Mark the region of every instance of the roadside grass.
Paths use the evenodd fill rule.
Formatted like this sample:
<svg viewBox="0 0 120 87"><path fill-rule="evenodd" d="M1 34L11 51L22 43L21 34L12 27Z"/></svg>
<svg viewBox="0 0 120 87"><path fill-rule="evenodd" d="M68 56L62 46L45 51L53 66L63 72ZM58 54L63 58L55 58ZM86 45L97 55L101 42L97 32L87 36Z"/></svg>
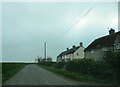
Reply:
<svg viewBox="0 0 120 87"><path fill-rule="evenodd" d="M14 75L23 68L26 64L24 63L2 63L2 84L3 84Z"/></svg>
<svg viewBox="0 0 120 87"><path fill-rule="evenodd" d="M113 84L109 81L108 81L96 78L90 75L78 73L66 70L62 69L55 68L54 66L50 66L49 68L49 66L45 66L38 64L37 63L38 66L43 67L43 68L53 72L64 76L77 81L81 81L92 82L102 84Z"/></svg>

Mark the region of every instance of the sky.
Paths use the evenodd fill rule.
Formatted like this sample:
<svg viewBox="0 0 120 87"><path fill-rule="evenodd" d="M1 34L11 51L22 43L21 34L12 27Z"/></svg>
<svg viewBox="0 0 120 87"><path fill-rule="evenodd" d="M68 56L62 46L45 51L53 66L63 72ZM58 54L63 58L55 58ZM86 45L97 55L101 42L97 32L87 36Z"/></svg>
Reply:
<svg viewBox="0 0 120 87"><path fill-rule="evenodd" d="M34 61L37 56L42 57L44 57L44 42L48 43L47 44L47 56L51 57L54 61L61 52L66 50L66 48L70 48L74 45L78 46L80 42L83 42L84 47L87 47L93 40L103 36L108 35L109 28L113 28L117 33L118 29L118 3L116 2L97 2L99 3L93 2L5 2L3 3L2 4L2 53L2 61L7 61L11 62L16 61L18 62L23 61L27 62Z"/></svg>

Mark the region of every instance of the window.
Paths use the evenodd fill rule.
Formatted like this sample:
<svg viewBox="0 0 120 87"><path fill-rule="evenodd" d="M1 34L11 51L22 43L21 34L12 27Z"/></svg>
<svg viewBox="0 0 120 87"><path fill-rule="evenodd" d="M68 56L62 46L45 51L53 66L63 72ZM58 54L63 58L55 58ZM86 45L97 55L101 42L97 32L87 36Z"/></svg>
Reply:
<svg viewBox="0 0 120 87"><path fill-rule="evenodd" d="M97 48L101 47L99 46L101 45L97 45Z"/></svg>
<svg viewBox="0 0 120 87"><path fill-rule="evenodd" d="M102 48L102 52L103 50L104 52L107 51L107 48Z"/></svg>
<svg viewBox="0 0 120 87"><path fill-rule="evenodd" d="M94 53L94 50L91 50L91 53Z"/></svg>
<svg viewBox="0 0 120 87"><path fill-rule="evenodd" d="M63 56L61 59L65 59Z"/></svg>
<svg viewBox="0 0 120 87"><path fill-rule="evenodd" d="M116 45L116 49L120 49L120 43L117 43Z"/></svg>
<svg viewBox="0 0 120 87"><path fill-rule="evenodd" d="M79 53L77 53L77 56L79 56Z"/></svg>

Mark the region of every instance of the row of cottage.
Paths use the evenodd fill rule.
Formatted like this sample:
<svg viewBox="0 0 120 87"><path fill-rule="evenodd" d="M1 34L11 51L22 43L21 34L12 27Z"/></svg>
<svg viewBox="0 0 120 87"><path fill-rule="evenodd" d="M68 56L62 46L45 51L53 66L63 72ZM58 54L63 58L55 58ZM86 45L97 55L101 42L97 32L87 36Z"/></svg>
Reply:
<svg viewBox="0 0 120 87"><path fill-rule="evenodd" d="M68 59L71 60L76 59L91 58L95 58L93 59L97 60L101 59L105 57L105 52L111 50L113 52L120 52L120 31L116 32L115 31L115 30L111 28L109 31L109 35L96 39L87 47L86 48L84 47L82 42L80 42L79 46L77 46L73 45L73 47L69 49L70 48L65 49L67 50L62 52L57 56L57 62L62 61L62 60L67 61Z"/></svg>

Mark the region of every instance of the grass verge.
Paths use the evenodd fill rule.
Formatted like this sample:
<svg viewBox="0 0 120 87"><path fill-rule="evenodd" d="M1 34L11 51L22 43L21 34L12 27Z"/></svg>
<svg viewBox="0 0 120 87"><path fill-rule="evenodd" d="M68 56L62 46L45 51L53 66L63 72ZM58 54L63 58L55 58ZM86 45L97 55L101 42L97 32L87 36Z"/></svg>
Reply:
<svg viewBox="0 0 120 87"><path fill-rule="evenodd" d="M2 84L3 84L14 75L23 68L26 64L24 63L2 63Z"/></svg>

